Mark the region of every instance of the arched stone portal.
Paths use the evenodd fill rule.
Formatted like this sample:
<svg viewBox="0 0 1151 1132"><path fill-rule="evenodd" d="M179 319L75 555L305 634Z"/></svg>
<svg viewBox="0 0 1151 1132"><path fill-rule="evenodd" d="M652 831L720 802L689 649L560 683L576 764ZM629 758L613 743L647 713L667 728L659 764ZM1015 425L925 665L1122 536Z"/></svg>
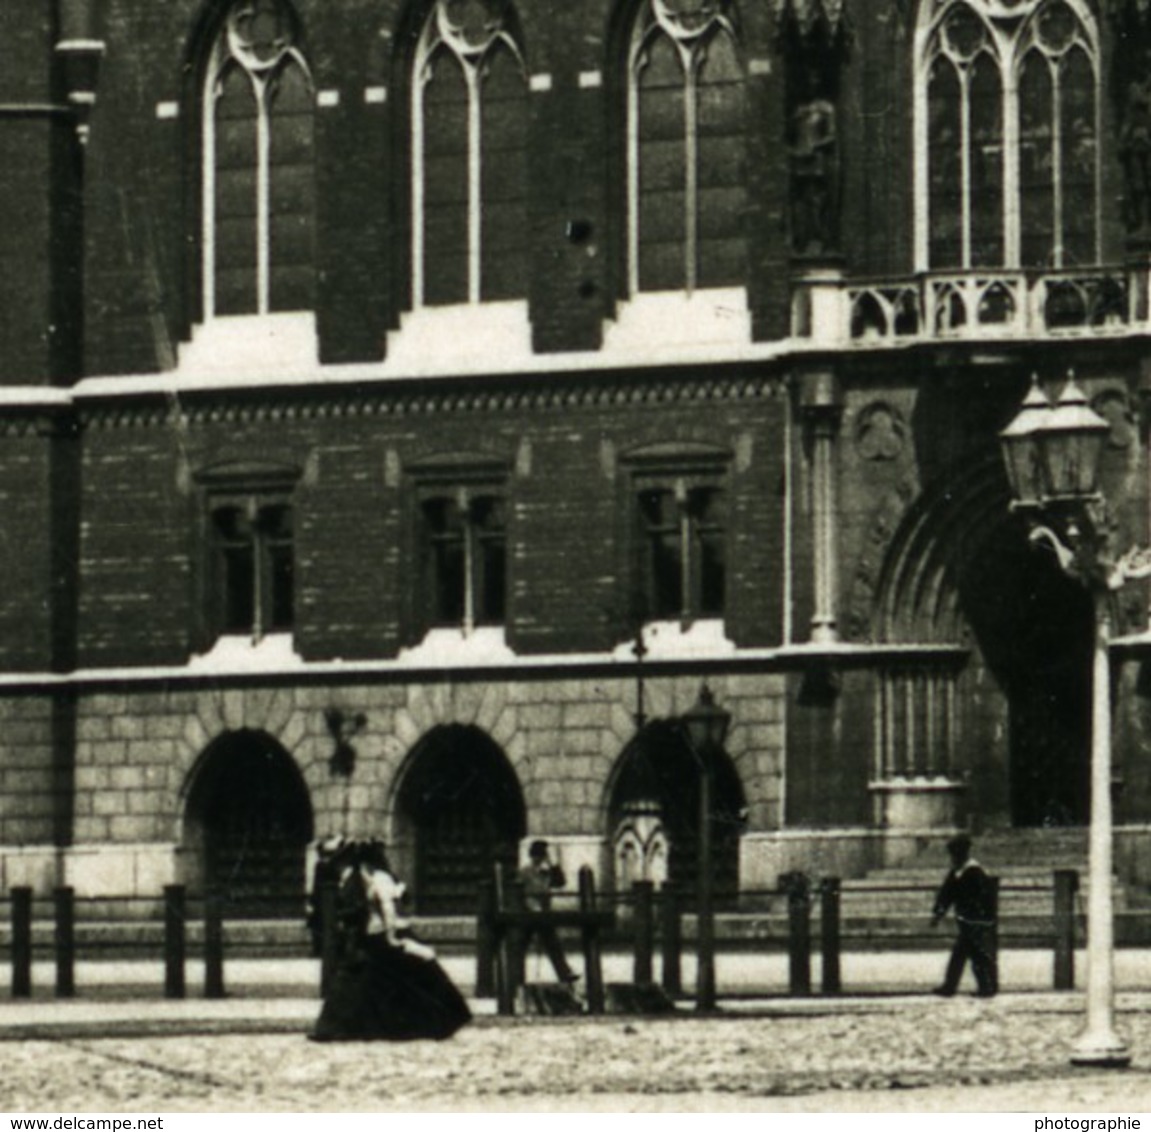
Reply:
<svg viewBox="0 0 1151 1132"><path fill-rule="evenodd" d="M505 754L487 734L476 726L452 724L434 727L414 748L399 786L396 808L396 863L409 872L415 909L422 914L474 914L477 908L477 885L492 876L494 863L500 862L510 874L517 865L519 843L526 833L526 810L520 785Z"/></svg>
<svg viewBox="0 0 1151 1132"><path fill-rule="evenodd" d="M902 760L881 749L876 765L889 773L930 774L940 763L937 751L910 749L942 743L941 718L947 732L946 772L969 787L968 808L983 818L1019 826L1080 824L1086 820L1089 800L1090 675L1093 616L1088 593L1062 573L1046 548L1031 546L1024 523L1009 511L1009 492L998 454L990 452L960 475L935 484L908 512L893 543L882 581L877 638L892 643L974 645L970 663L953 688L925 677L920 684L944 689L947 697L880 696L888 715L900 725L880 741L909 747ZM899 687L916 685L914 672Z"/></svg>
<svg viewBox="0 0 1151 1132"><path fill-rule="evenodd" d="M608 807L609 835L614 842L620 830L633 825L636 811L658 814L666 840L668 880L693 899L697 886L700 820L700 767L675 721L657 720L650 723L628 743L620 757L611 783ZM713 872L718 900L733 900L739 891L739 843L746 803L744 791L733 762L725 751L712 756Z"/></svg>
<svg viewBox="0 0 1151 1132"><path fill-rule="evenodd" d="M184 843L193 858L191 885L194 890L217 892L227 901L227 914L240 917L299 916L305 884L306 847L313 837L313 813L306 786L293 760L273 738L263 731L241 729L221 735L204 751L192 773L185 809Z"/></svg>

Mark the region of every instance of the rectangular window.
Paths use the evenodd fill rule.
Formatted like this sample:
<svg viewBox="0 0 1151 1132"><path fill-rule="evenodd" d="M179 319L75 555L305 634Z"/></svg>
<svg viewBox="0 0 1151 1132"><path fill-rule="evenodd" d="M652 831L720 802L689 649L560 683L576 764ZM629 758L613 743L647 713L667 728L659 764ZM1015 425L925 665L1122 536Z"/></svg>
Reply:
<svg viewBox="0 0 1151 1132"><path fill-rule="evenodd" d="M671 482L641 486L637 496L639 535L637 540L639 583L647 617L654 619L693 619L723 616L725 599L726 573L724 494L718 484L694 482L684 476Z"/></svg>
<svg viewBox="0 0 1151 1132"><path fill-rule="evenodd" d="M426 618L431 625L462 627L467 632L479 625L499 625L505 621L507 579L505 502L502 496L485 487L471 487L447 493L429 494L422 501L423 566Z"/></svg>
<svg viewBox="0 0 1151 1132"><path fill-rule="evenodd" d="M246 634L257 640L269 633L291 631L294 619L294 579L293 516L291 503L283 496L238 493L212 496L209 506L210 552L210 599L214 610L213 622L217 634Z"/></svg>

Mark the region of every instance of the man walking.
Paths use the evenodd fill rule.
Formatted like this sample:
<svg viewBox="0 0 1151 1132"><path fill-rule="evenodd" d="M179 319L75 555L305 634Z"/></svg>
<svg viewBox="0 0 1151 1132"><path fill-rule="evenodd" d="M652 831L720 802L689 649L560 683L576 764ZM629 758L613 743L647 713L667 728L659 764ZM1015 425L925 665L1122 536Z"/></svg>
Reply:
<svg viewBox="0 0 1151 1132"><path fill-rule="evenodd" d="M530 911L547 912L551 906L551 889L564 886L565 880L562 868L550 860L547 842L541 838L532 842L529 848L529 861L520 871L518 878L522 881L526 908ZM566 958L555 927L543 926L532 930L524 940L525 952L530 944L532 934L537 936L551 963L559 980L570 987L578 980L579 976L573 972Z"/></svg>
<svg viewBox="0 0 1151 1132"><path fill-rule="evenodd" d="M960 835L946 843L952 866L938 892L933 911L932 925L938 925L949 909L954 908L957 928L957 937L947 966L943 984L933 991L939 996L950 997L956 993L966 964L969 958L977 985L976 997L993 997L998 991L996 948L996 910L993 886L985 871L971 855L972 843L969 837Z"/></svg>

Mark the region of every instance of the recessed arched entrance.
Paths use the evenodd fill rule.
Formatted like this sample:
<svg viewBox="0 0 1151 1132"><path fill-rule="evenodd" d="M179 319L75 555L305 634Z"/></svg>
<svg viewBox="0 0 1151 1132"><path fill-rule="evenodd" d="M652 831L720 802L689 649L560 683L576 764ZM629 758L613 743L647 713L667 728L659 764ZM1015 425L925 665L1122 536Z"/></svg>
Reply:
<svg viewBox="0 0 1151 1132"><path fill-rule="evenodd" d="M938 482L907 512L885 570L880 639L897 643L974 645L956 697L954 771L964 776L976 815L1020 827L1084 824L1089 811L1090 690L1093 613L1088 591L1063 573L1047 547L1030 543L1025 523L1008 509L1010 497L999 454L991 451L961 474Z"/></svg>
<svg viewBox="0 0 1151 1132"><path fill-rule="evenodd" d="M520 785L504 752L485 732L475 726L453 724L435 727L416 745L401 781L396 802L398 864L408 863L414 908L422 914L474 914L477 908L477 885L492 877L494 863L501 863L509 874L517 867L519 843L526 833L526 810Z"/></svg>
<svg viewBox="0 0 1151 1132"><path fill-rule="evenodd" d="M960 580L960 602L987 665L1008 700L1009 795L1012 824L1019 826L1049 826L1085 824L1089 813L1090 688L1093 629L1092 599L1085 587L1063 574L1047 547L1032 548L1021 525L1009 522L989 541L981 557Z"/></svg>
<svg viewBox="0 0 1151 1132"><path fill-rule="evenodd" d="M650 722L629 742L619 758L611 786L608 807L609 836L613 836L636 810L658 814L666 836L668 881L693 898L698 878L701 768L676 721L658 720ZM712 799L712 857L716 899L733 901L739 890L739 843L746 803L743 788L733 762L725 751L711 755L713 780Z"/></svg>
<svg viewBox="0 0 1151 1132"><path fill-rule="evenodd" d="M272 737L261 731L242 729L219 736L204 752L192 774L185 810L185 844L193 855L192 888L221 895L227 901L227 914L238 917L299 916L304 889L306 847L313 837L313 815L307 789L293 760Z"/></svg>

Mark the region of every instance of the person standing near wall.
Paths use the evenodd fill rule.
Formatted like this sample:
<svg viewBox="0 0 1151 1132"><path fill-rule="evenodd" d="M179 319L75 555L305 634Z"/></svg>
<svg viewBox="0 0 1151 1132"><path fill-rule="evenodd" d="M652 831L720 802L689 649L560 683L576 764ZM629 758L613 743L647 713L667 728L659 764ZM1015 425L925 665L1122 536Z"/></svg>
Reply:
<svg viewBox="0 0 1151 1132"><path fill-rule="evenodd" d="M550 860L547 840L537 839L530 844L528 863L519 870L519 879L523 886L525 905L528 911L545 912L550 911L552 889L561 887L566 883L562 867ZM537 938L547 955L560 982L572 987L580 978L569 965L555 927L549 925L533 928L524 941L525 950L530 945L533 935Z"/></svg>

